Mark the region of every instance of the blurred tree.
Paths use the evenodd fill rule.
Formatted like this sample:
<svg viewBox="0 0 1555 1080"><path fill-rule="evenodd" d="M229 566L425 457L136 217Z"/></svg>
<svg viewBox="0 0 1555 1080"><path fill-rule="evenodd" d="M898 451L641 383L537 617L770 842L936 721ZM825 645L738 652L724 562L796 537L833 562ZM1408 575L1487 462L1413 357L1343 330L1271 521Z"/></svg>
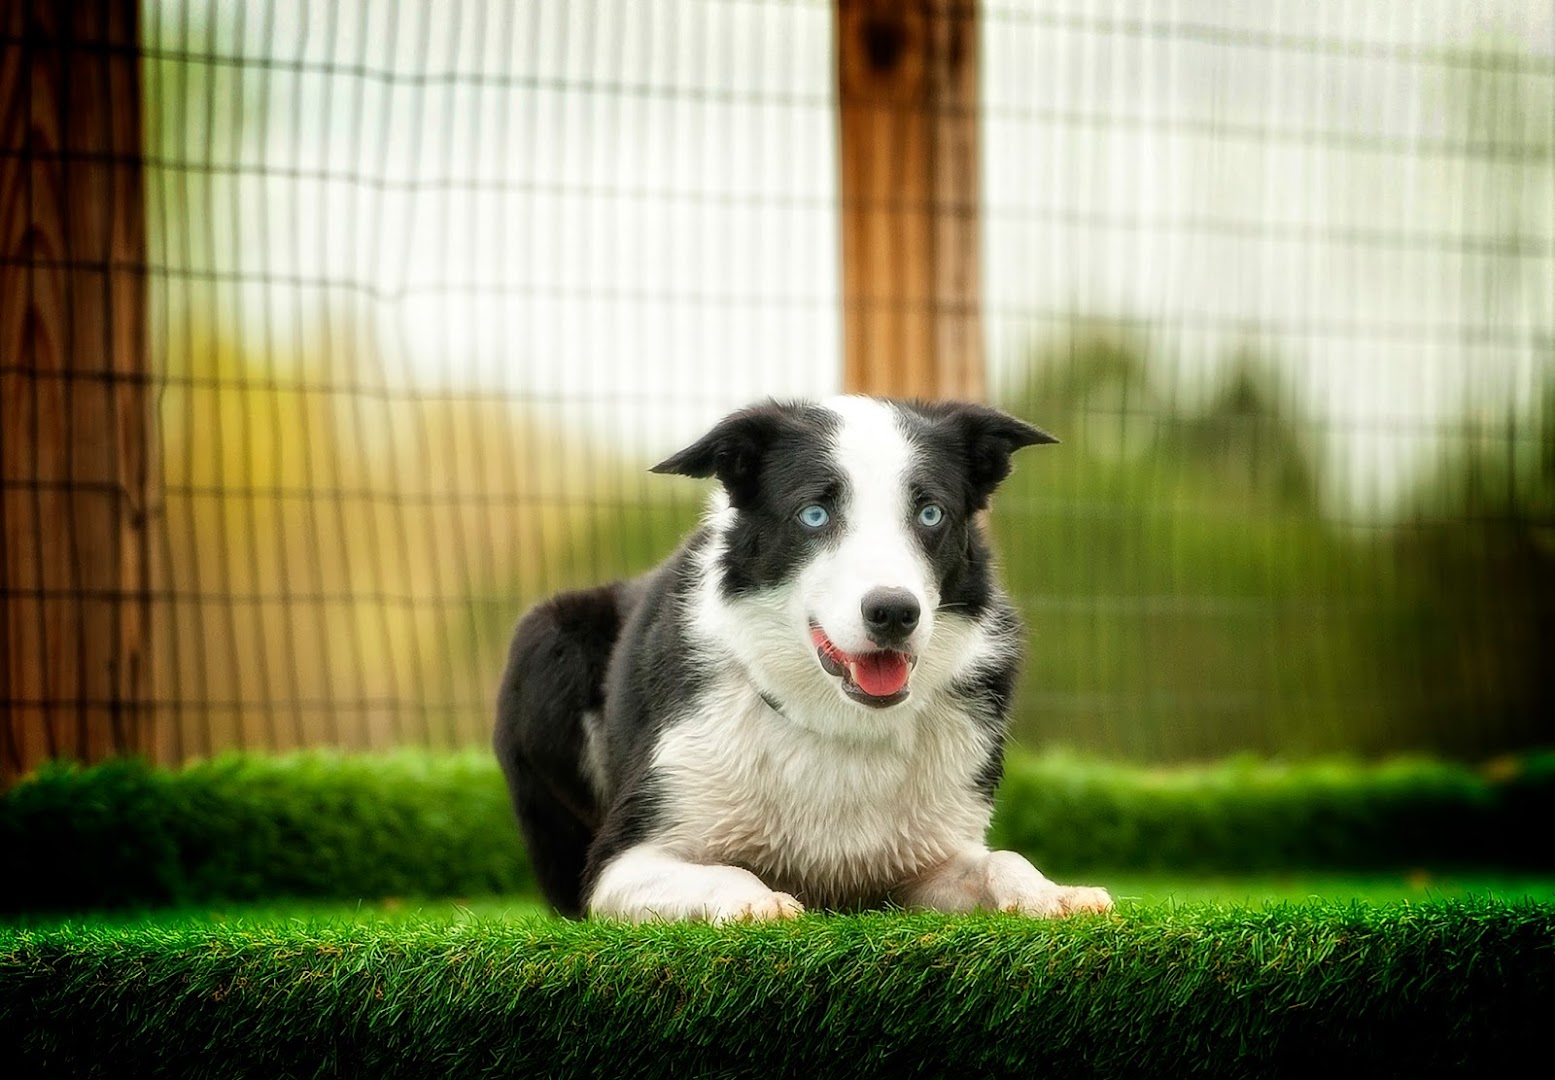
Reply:
<svg viewBox="0 0 1555 1080"><path fill-rule="evenodd" d="M1547 379L1542 405L1532 425L1516 415L1505 422L1499 437L1473 441L1446 455L1416 493L1394 541L1399 578L1417 590L1418 616L1392 628L1393 639L1378 644L1385 654L1413 654L1416 663L1387 668L1395 682L1402 727L1432 731L1434 745L1461 753L1555 743L1555 497L1555 375Z"/></svg>
<svg viewBox="0 0 1555 1080"><path fill-rule="evenodd" d="M1442 87L1441 109L1450 137L1466 149L1461 166L1447 173L1463 223L1493 241L1460 261L1468 321L1525 333L1525 345L1489 348L1468 328L1461 343L1465 367L1474 374L1462 404L1464 420L1406 504L1394 544L1401 581L1415 587L1421 616L1399 622L1378 648L1416 661L1388 667L1405 728L1430 731L1432 744L1457 752L1555 742L1555 493L1555 198L1555 80L1518 42L1490 36L1461 54Z"/></svg>
<svg viewBox="0 0 1555 1080"><path fill-rule="evenodd" d="M167 383L158 403L166 486L164 544L158 560L158 699L170 703L168 759L239 746L274 748L308 745L383 747L399 742L446 744L482 741L508 630L522 604L576 570L575 538L600 511L621 499L622 471L614 461L502 397L422 395L385 379L372 326L339 311L307 321L312 330L291 348L269 348L263 335L229 336L195 316L161 356Z"/></svg>
<svg viewBox="0 0 1555 1080"><path fill-rule="evenodd" d="M1307 426L1303 426L1272 372L1272 368L1247 347L1233 355L1228 369L1206 406L1170 426L1158 450L1165 456L1179 456L1217 482L1220 490L1228 499L1270 499L1295 508L1316 509L1320 493Z"/></svg>

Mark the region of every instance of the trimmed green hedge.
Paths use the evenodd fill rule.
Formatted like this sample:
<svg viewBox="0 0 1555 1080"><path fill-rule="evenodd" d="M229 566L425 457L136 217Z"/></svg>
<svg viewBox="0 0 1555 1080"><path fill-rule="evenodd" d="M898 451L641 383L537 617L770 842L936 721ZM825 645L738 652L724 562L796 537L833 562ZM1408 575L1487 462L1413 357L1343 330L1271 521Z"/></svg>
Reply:
<svg viewBox="0 0 1555 1080"><path fill-rule="evenodd" d="M1130 918L1089 917L1053 923L998 916L808 916L789 924L717 929L695 925L645 926L543 919L391 925L165 926L113 931L88 924L37 931L0 929L0 1044L21 1072L79 1076L180 1075L561 1076L707 1074L939 1076L1282 1074L1337 1064L1395 1075L1526 1064L1544 1057L1555 996L1555 906L1475 901L1375 908L1309 905L1256 912L1188 909Z"/></svg>
<svg viewBox="0 0 1555 1080"><path fill-rule="evenodd" d="M1334 760L1283 765L1242 758L1203 768L1141 769L1058 756L1016 758L1001 787L993 841L1034 855L1059 869L1123 868L1234 872L1293 869L1395 869L1485 866L1545 870L1555 868L1555 846L1530 823L1555 821L1555 753L1502 759L1482 769L1433 760L1401 759L1375 764Z"/></svg>
<svg viewBox="0 0 1555 1080"><path fill-rule="evenodd" d="M129 759L86 768L52 764L0 797L0 844L6 852L7 875L0 887L0 911L94 908L285 896L341 897L450 896L521 891L534 887L497 764L485 755L402 752L380 757L311 753L278 758L229 756L168 771Z"/></svg>
<svg viewBox="0 0 1555 1080"><path fill-rule="evenodd" d="M76 909L269 897L463 896L528 890L532 884L498 768L485 753L432 754L409 751L374 757L313 753L281 758L227 757L177 770L159 770L131 760L87 768L53 765L0 797L0 844L7 853L0 911ZM1203 770L1153 771L1051 757L1011 756L993 840L1030 854L1054 877L1125 868L1228 872L1272 869L1517 867L1555 869L1555 845L1529 843L1528 823L1555 820L1555 753L1500 763L1493 774L1441 763L1267 765L1241 761Z"/></svg>

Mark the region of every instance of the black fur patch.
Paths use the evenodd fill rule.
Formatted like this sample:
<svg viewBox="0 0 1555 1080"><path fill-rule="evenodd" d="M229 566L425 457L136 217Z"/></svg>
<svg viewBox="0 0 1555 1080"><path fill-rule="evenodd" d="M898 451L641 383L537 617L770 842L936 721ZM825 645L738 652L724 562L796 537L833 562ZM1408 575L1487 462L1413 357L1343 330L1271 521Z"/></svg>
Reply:
<svg viewBox="0 0 1555 1080"><path fill-rule="evenodd" d="M993 668L982 670L969 679L956 681L951 692L973 704L972 714L984 723L994 737L994 746L975 779L975 788L987 800L992 801L1003 774L1003 756L1008 714L1013 690L1018 673L1018 662L1012 659L1009 663Z"/></svg>
<svg viewBox="0 0 1555 1080"><path fill-rule="evenodd" d="M701 528L666 563L640 582L640 594L613 653L606 682L605 745L609 774L618 778L612 803L590 847L582 882L583 896L588 897L602 870L611 859L648 838L657 825L662 801L647 766L663 726L683 713L687 703L695 700L708 683L708 674L691 662L686 647L686 601L700 585L696 557L708 541L709 533Z"/></svg>
<svg viewBox="0 0 1555 1080"><path fill-rule="evenodd" d="M685 657L682 602L697 584L693 554L708 538L701 529L667 562L646 577L595 589L558 595L533 609L517 626L499 695L494 743L526 841L531 863L547 899L563 914L581 915L600 866L652 832L659 804L653 786L638 763L648 759L659 728L678 712L678 704L693 699L707 680ZM600 806L584 770L584 715L600 713L607 772L616 779L610 806Z"/></svg>
<svg viewBox="0 0 1555 1080"><path fill-rule="evenodd" d="M1008 727L1008 718L1021 665L1020 638L1021 626L1018 614L1007 599L1000 595L983 618L990 629L1009 640L1016 650L999 665L984 667L954 682L950 688L952 694L972 704L971 715L982 723L994 739L993 747L975 779L976 790L991 803L1003 774L1004 744Z"/></svg>
<svg viewBox="0 0 1555 1080"><path fill-rule="evenodd" d="M991 551L974 515L986 507L994 488L1010 473L1010 455L1023 446L1057 441L1052 436L998 411L975 405L891 401L902 430L915 450L909 480L912 490L912 513L931 501L946 509L946 519L933 529L912 525L939 582L941 608L976 619L984 613L996 591Z"/></svg>
<svg viewBox="0 0 1555 1080"><path fill-rule="evenodd" d="M961 403L933 403L893 401L893 405L905 419L910 435L921 448L925 459L952 465L962 470L963 492L968 500L968 513L985 508L992 493L1010 472L1013 452L1026 446L1057 443L1057 438L1017 418L985 406Z"/></svg>
<svg viewBox="0 0 1555 1080"><path fill-rule="evenodd" d="M612 586L561 594L535 607L517 624L498 696L494 748L506 778L536 876L549 901L564 914L582 914L583 896L579 887L586 849L602 816L584 771L584 714L604 709L603 687L610 650L621 629L623 586Z"/></svg>
<svg viewBox="0 0 1555 1080"><path fill-rule="evenodd" d="M843 476L823 453L840 421L835 413L815 405L771 402L736 413L688 448L655 467L654 471L702 477L716 474L728 492L737 516L725 536L726 549L721 562L723 593L730 598L777 585L786 580L834 534L831 530L809 530L797 520L798 511L815 502L828 508L835 515L845 496Z"/></svg>

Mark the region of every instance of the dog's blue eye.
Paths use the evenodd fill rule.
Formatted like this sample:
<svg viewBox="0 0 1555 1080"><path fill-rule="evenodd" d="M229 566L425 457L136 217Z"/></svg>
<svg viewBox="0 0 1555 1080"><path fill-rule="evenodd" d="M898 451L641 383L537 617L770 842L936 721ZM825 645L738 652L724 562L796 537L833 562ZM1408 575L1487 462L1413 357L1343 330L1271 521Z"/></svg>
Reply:
<svg viewBox="0 0 1555 1080"><path fill-rule="evenodd" d="M939 526L944 518L944 509L938 505L930 503L922 507L918 514L918 522L925 527L932 528Z"/></svg>
<svg viewBox="0 0 1555 1080"><path fill-rule="evenodd" d="M829 513L822 505L813 504L805 507L799 511L798 517L802 524L811 529L819 529L829 523L830 517Z"/></svg>

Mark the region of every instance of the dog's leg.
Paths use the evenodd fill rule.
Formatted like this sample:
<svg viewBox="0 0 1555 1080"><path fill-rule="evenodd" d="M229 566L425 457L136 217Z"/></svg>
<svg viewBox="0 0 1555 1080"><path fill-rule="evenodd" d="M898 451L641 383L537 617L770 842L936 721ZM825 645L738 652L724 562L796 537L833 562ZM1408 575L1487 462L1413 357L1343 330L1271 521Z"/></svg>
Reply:
<svg viewBox="0 0 1555 1080"><path fill-rule="evenodd" d="M955 913L986 909L1044 917L1053 917L1085 912L1106 912L1114 905L1104 888L1063 886L1051 882L1017 852L967 849L898 888L893 897L906 906Z"/></svg>
<svg viewBox="0 0 1555 1080"><path fill-rule="evenodd" d="M587 855L600 821L588 758L590 717L603 707L603 685L611 650L622 620L621 585L558 595L532 609L516 627L498 696L493 745L505 775L535 876L548 900L564 915L583 914L583 876Z"/></svg>
<svg viewBox="0 0 1555 1080"><path fill-rule="evenodd" d="M756 875L735 866L693 864L651 845L638 845L620 854L603 868L588 900L591 915L628 919L633 922L690 920L716 923L792 918L805 910L793 896L768 888Z"/></svg>

